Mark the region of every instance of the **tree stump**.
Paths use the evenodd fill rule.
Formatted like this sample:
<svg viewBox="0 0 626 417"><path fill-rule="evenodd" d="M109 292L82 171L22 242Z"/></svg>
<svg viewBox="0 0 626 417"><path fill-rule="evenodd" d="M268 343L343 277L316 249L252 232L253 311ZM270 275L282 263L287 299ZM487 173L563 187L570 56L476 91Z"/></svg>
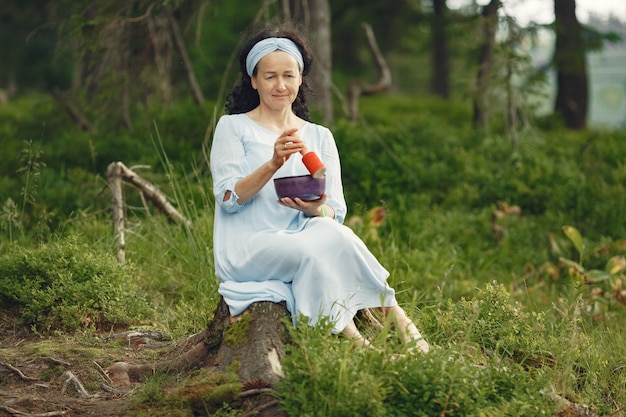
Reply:
<svg viewBox="0 0 626 417"><path fill-rule="evenodd" d="M177 373L208 366L218 371L228 371L237 373L244 387L242 395L244 411L253 411L258 416L280 416L281 413L276 402L270 397L262 395L250 395L252 391L266 392L276 384L283 376L281 361L285 354L285 346L288 341L288 331L285 324L290 315L284 303L260 302L254 303L241 315L232 317L225 301L221 298L212 320L203 332L193 336L178 345L178 349L184 351L173 359L162 361L156 364L131 364L124 362L118 362L111 365L105 371L115 385L128 385L132 382L140 382L157 371Z"/></svg>

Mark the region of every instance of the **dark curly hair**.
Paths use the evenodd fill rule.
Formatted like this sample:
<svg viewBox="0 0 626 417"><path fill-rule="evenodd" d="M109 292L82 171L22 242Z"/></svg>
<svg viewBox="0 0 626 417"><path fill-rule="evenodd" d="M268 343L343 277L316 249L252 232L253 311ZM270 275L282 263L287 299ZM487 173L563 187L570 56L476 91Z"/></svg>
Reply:
<svg viewBox="0 0 626 417"><path fill-rule="evenodd" d="M310 49L305 41L303 36L295 29L281 27L281 28L266 29L249 39L249 40L242 49L239 56L241 79L240 83L229 93L226 99L226 109L229 114L245 113L257 107L260 103L258 92L252 88L251 77L247 74L246 65L246 59L249 52L255 44L264 39L272 37L287 38L291 40L296 44L302 55L304 64L302 75L303 80L295 100L292 105L293 112L299 117L305 120L309 121L309 112L307 99L312 90L307 82L305 76L310 72L312 63L312 54ZM257 69L255 67L253 75L256 75Z"/></svg>

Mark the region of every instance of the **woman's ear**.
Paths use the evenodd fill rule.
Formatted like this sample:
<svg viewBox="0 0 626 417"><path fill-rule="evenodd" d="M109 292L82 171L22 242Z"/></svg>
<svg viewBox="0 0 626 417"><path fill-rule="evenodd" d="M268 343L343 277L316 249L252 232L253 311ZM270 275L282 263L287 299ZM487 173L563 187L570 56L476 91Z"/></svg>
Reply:
<svg viewBox="0 0 626 417"><path fill-rule="evenodd" d="M256 76L254 74L251 78L251 85L254 90L257 90L256 80Z"/></svg>

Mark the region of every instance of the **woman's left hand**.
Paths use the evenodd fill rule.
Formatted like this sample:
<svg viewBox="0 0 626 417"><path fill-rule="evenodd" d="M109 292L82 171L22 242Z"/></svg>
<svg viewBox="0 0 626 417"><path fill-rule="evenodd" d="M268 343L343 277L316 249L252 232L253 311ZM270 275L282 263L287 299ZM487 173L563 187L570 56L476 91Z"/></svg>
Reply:
<svg viewBox="0 0 626 417"><path fill-rule="evenodd" d="M318 216L320 206L323 205L327 198L327 194L323 194L320 199L311 201L305 201L297 197L294 199L287 197L282 198L278 200L278 203L284 206L301 211L308 217L313 217Z"/></svg>

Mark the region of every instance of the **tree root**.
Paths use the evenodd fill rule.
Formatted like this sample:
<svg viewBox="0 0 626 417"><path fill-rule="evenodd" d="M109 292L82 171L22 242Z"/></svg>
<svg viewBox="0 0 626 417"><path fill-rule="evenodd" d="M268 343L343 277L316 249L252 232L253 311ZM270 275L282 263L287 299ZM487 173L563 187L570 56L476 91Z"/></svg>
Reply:
<svg viewBox="0 0 626 417"><path fill-rule="evenodd" d="M204 342L200 342L174 360L163 361L155 364L141 364L135 365L124 362L116 362L105 369L105 373L115 385L127 386L134 382L141 381L159 371L176 372L181 372L192 368L204 360L207 355L207 350Z"/></svg>
<svg viewBox="0 0 626 417"><path fill-rule="evenodd" d="M61 394L65 394L65 393L70 385L74 387L74 388L81 397L87 398L91 395L87 392L82 384L74 374L70 371L66 371L62 376L65 377L65 381L63 385L61 390Z"/></svg>
<svg viewBox="0 0 626 417"><path fill-rule="evenodd" d="M4 363L0 363L0 364L4 366L8 369L12 371L19 376L22 380L27 381L36 381L39 379L35 378L26 376L22 371L15 367L7 363L2 362Z"/></svg>
<svg viewBox="0 0 626 417"><path fill-rule="evenodd" d="M8 413L13 416L32 417L51 417L64 416L69 411L55 411L51 412L39 413L34 414L21 411L4 405L0 405L0 410Z"/></svg>

